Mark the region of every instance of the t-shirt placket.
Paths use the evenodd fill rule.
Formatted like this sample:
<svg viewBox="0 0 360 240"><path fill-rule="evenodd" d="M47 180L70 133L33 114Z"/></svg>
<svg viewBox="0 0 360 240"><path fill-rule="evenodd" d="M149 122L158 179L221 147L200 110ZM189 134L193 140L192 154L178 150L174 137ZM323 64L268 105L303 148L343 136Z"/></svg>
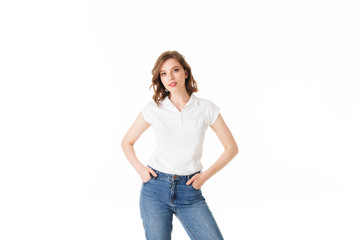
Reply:
<svg viewBox="0 0 360 240"><path fill-rule="evenodd" d="M182 129L183 115L184 111L191 105L186 105L180 112L178 108L172 103L171 102L172 107L176 112L178 116L179 121L178 121L180 129Z"/></svg>
<svg viewBox="0 0 360 240"><path fill-rule="evenodd" d="M179 112L179 121L180 129L182 129L182 114L183 113Z"/></svg>

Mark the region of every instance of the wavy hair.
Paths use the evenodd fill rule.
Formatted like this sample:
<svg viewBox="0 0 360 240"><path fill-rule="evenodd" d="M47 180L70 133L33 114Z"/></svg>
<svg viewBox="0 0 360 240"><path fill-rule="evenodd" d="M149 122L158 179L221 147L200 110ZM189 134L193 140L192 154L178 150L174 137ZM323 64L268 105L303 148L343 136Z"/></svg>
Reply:
<svg viewBox="0 0 360 240"><path fill-rule="evenodd" d="M160 68L165 61L169 59L176 59L187 72L189 76L185 80L185 85L187 93L191 96L192 92L198 92L197 84L193 77L190 65L186 62L184 56L176 51L164 51L158 58L153 68L152 73L153 77L152 79L152 83L149 88L153 88L154 92L153 99L156 103L158 107L160 102L161 101L166 98L170 93L164 86L161 81L160 76Z"/></svg>

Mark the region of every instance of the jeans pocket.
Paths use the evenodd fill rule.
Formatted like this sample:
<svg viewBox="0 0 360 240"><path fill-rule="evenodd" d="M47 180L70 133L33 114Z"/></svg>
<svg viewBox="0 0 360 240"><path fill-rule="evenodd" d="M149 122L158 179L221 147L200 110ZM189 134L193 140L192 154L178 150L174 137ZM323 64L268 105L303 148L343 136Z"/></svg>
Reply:
<svg viewBox="0 0 360 240"><path fill-rule="evenodd" d="M142 183L145 184L146 184L150 182L151 180L152 182L153 177L151 175L150 178L148 181Z"/></svg>
<svg viewBox="0 0 360 240"><path fill-rule="evenodd" d="M194 190L198 191L202 188L197 189L192 185L194 184L191 184L191 186Z"/></svg>

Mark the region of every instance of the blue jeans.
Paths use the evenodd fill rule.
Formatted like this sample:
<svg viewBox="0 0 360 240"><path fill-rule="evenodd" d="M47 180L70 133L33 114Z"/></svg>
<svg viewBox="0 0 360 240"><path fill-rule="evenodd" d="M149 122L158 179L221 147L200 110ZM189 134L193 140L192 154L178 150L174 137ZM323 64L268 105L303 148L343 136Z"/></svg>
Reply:
<svg viewBox="0 0 360 240"><path fill-rule="evenodd" d="M157 177L151 176L150 180L142 184L140 196L140 211L147 240L170 240L171 238L173 213L177 217L185 229L187 233L192 240L223 240L222 235L214 218L202 194L201 189L197 190L192 185L186 185L186 182L193 176L201 171L186 176L163 173L157 170L153 169L157 173Z"/></svg>

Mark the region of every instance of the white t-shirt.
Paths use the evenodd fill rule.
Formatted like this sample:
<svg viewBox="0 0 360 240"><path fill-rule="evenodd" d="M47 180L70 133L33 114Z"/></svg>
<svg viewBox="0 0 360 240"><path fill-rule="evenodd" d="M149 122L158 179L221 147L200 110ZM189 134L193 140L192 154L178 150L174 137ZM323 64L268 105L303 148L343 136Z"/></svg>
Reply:
<svg viewBox="0 0 360 240"><path fill-rule="evenodd" d="M158 107L153 99L141 110L144 119L151 124L154 131L156 142L156 147L153 155L149 161L149 165L155 169L165 173L181 175L188 175L196 172L202 169L201 159L205 132L209 126L213 124L219 115L220 108L209 100L196 97L193 92L190 99L180 113L177 108L167 96Z"/></svg>

